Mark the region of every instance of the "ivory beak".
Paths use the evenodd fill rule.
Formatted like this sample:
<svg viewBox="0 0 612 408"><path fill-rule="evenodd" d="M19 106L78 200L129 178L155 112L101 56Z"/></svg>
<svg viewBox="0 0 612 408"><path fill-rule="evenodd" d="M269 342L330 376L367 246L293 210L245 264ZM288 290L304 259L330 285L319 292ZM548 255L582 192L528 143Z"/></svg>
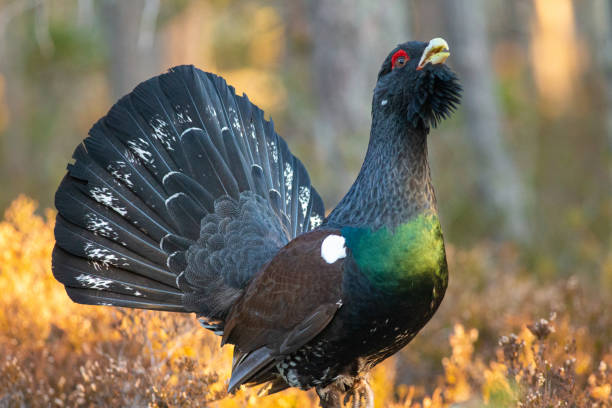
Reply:
<svg viewBox="0 0 612 408"><path fill-rule="evenodd" d="M428 45L425 49L417 67L417 70L422 70L427 63L436 64L444 63L450 55L449 47L447 43L444 39L440 38L435 38L430 41Z"/></svg>

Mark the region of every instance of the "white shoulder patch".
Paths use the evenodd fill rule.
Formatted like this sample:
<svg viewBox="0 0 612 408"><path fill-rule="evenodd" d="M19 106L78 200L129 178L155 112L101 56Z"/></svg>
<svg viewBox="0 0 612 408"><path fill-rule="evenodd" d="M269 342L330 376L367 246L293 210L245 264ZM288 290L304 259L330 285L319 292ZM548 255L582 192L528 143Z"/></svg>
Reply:
<svg viewBox="0 0 612 408"><path fill-rule="evenodd" d="M323 241L321 247L321 256L327 263L332 264L338 260L346 257L345 238L341 236L337 235L328 235Z"/></svg>

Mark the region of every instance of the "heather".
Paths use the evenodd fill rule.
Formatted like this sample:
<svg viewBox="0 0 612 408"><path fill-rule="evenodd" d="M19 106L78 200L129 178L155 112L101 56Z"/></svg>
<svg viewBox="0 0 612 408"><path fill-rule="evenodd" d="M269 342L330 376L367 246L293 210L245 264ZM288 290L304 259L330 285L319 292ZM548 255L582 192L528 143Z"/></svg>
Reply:
<svg viewBox="0 0 612 408"><path fill-rule="evenodd" d="M53 210L37 211L37 203L22 195L9 206L0 225L0 350L0 406L72 406L79 407L112 406L182 407L197 406L226 407L316 407L315 394L292 389L272 396L260 397L261 389L241 389L234 397L226 394L231 362L231 348L219 348L219 338L200 328L192 316L167 313L76 305L70 301L61 285L52 278L50 256L53 244ZM371 375L377 407L612 407L612 318L608 312L612 305L599 285L582 281L578 274L545 282L526 267L519 251L511 245L481 244L469 250L448 246L451 279L442 308L416 339L399 354L377 367ZM604 277L612 268L607 257L598 271Z"/></svg>

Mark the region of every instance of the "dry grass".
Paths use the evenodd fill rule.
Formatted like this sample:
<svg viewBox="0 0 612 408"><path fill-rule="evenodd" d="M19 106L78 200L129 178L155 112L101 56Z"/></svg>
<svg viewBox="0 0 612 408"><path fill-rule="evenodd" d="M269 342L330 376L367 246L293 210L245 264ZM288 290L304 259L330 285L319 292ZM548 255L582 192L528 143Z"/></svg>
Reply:
<svg viewBox="0 0 612 408"><path fill-rule="evenodd" d="M51 275L50 258L53 241L53 212L47 211L44 218L35 214L36 203L21 196L9 209L0 225L0 391L0 406L56 406L85 407L110 406L315 407L316 399L312 392L289 390L271 397L257 398L257 390L242 390L235 396L226 397L231 349L218 349L219 339L199 328L192 316L74 305ZM574 278L553 283L539 282L524 270L515 251L509 247L482 246L469 251L449 250L452 277L450 289L441 310L420 336L399 355L378 367L372 377L378 407L480 407L612 407L612 331L611 302L587 290Z"/></svg>

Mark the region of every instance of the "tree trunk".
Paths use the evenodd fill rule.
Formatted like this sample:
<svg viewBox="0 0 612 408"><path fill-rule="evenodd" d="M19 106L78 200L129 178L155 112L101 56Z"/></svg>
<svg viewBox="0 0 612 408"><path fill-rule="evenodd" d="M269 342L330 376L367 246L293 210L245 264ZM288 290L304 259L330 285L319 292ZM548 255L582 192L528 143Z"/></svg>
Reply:
<svg viewBox="0 0 612 408"><path fill-rule="evenodd" d="M103 0L102 5L102 22L110 53L109 59L110 65L109 74L113 98L116 99L129 92L140 82L149 77L159 73L159 47L155 45L155 30L160 4L160 0Z"/></svg>
<svg viewBox="0 0 612 408"><path fill-rule="evenodd" d="M371 99L380 65L388 52L397 44L408 40L408 13L404 3L385 0L374 2L363 0L316 0L310 3L309 17L313 43L313 69L312 84L315 96L316 112L313 120L315 147L321 164L333 178L333 182L322 188L328 207L337 202L353 180L354 175L347 172L347 166L359 162L365 152L352 147L367 145L371 118Z"/></svg>
<svg viewBox="0 0 612 408"><path fill-rule="evenodd" d="M594 31L595 49L603 51L595 54L597 66L603 72L605 77L606 115L605 121L606 125L609 174L609 186L612 186L612 27L612 7L608 1L604 0L597 0L592 2L593 12L593 23L591 29Z"/></svg>
<svg viewBox="0 0 612 408"><path fill-rule="evenodd" d="M20 42L27 32L25 27L19 23L24 14L34 9L42 7L42 1L15 1L0 5L0 103L7 104L0 107L2 117L0 117L0 172L11 177L4 177L0 183L0 188L4 193L0 198L0 208L4 208L17 193L15 186L21 186L22 191L30 187L28 176L29 167L30 143L27 131L23 125L26 121L27 96L23 91L26 87L24 76L25 47L12 45ZM38 12L37 16L46 16ZM36 29L39 34L42 30Z"/></svg>
<svg viewBox="0 0 612 408"><path fill-rule="evenodd" d="M502 237L528 241L529 233L526 215L526 191L515 164L503 142L498 104L495 95L495 87L492 64L487 41L488 36L485 18L485 5L483 0L444 0L444 7L453 53L459 57L453 59L453 65L459 74L464 90L462 103L465 116L467 136L474 148L479 167L478 188L489 211L499 214L499 218L503 220Z"/></svg>

